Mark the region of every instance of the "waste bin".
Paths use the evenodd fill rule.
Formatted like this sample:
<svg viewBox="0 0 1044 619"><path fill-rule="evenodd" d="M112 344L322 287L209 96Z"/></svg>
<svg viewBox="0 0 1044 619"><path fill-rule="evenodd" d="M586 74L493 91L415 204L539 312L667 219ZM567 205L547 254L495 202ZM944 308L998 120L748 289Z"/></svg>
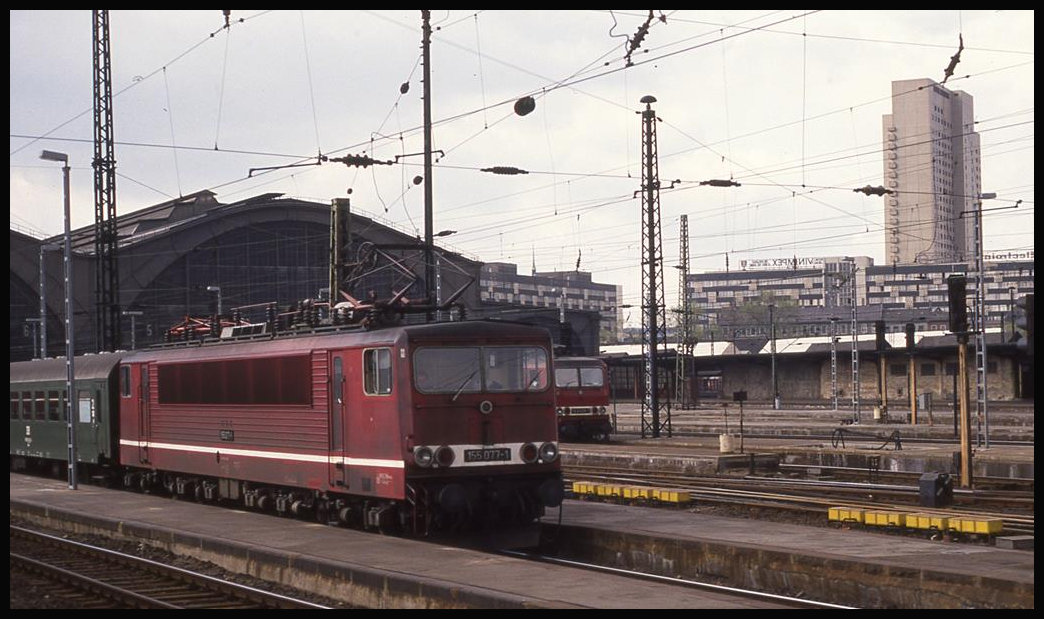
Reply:
<svg viewBox="0 0 1044 619"><path fill-rule="evenodd" d="M953 481L949 474L944 472L926 472L919 478L920 505L924 507L946 507L953 503Z"/></svg>

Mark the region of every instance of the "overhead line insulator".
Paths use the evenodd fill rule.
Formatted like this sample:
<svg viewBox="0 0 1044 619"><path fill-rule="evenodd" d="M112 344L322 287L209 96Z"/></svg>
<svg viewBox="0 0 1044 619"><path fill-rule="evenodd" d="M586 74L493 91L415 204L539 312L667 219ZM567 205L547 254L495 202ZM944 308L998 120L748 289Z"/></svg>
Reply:
<svg viewBox="0 0 1044 619"><path fill-rule="evenodd" d="M528 171L520 169L516 167L502 166L492 166L494 167L480 169L483 172L488 172L501 175L517 175L528 174Z"/></svg>
<svg viewBox="0 0 1044 619"><path fill-rule="evenodd" d="M860 188L854 189L853 188L853 192L861 192L867 195L875 195L882 196L888 194L892 194L896 193L893 190L887 189L882 186L872 187L868 185Z"/></svg>
<svg viewBox="0 0 1044 619"><path fill-rule="evenodd" d="M328 161L335 162L341 162L348 166L364 167L368 167L372 165L391 165L394 161L383 161L377 160L365 155L347 155L343 157L333 158L329 158Z"/></svg>

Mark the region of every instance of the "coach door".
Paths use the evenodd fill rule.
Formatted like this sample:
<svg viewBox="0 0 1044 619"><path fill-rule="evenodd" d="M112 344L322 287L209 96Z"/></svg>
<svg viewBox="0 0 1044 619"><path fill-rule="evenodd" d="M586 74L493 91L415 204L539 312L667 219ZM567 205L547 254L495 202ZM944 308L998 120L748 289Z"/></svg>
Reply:
<svg viewBox="0 0 1044 619"><path fill-rule="evenodd" d="M329 405L330 409L329 434L330 451L329 456L329 474L331 486L347 486L348 481L346 461L347 399L347 354L343 351L331 352L330 367L330 374Z"/></svg>

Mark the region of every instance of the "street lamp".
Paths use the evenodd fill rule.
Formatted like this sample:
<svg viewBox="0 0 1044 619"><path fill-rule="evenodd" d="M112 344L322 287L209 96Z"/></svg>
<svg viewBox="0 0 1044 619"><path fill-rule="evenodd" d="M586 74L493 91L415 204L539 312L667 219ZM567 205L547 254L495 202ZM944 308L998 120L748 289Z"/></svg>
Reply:
<svg viewBox="0 0 1044 619"><path fill-rule="evenodd" d="M441 267L441 254L436 251L434 256L435 264L436 294L435 302L436 306L436 322L441 322L441 313L442 299L441 290L442 286ZM448 236L456 233L456 231L447 229L434 234L434 237L439 238Z"/></svg>
<svg viewBox="0 0 1044 619"><path fill-rule="evenodd" d="M209 292L215 292L217 296L217 314L219 321L222 314L222 303L221 288L220 286L210 285L205 289Z"/></svg>
<svg viewBox="0 0 1044 619"><path fill-rule="evenodd" d="M42 150L40 159L62 163L64 203L64 276L66 313L65 320L66 342L66 368L67 372L66 387L67 436L68 448L68 485L71 490L77 490L76 466L77 462L76 427L76 412L72 403L76 401L74 361L74 331L72 289L71 239L70 216L70 168L67 154L46 150Z"/></svg>

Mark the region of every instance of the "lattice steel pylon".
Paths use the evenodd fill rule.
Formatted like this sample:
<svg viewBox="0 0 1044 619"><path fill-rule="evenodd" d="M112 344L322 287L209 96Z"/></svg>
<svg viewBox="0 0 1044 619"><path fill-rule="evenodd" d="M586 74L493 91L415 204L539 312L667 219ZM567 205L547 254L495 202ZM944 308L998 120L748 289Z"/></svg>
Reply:
<svg viewBox="0 0 1044 619"><path fill-rule="evenodd" d="M93 10L92 17L94 52L93 57L94 125L94 158L92 163L94 174L95 219L94 236L96 267L96 342L98 351L115 351L121 347L119 296L118 250L116 220L115 166L109 33L109 10Z"/></svg>
<svg viewBox="0 0 1044 619"><path fill-rule="evenodd" d="M977 440L977 446L989 448L989 419L987 409L987 377L988 373L986 335L987 318L982 236L982 204L980 198L977 202L974 227L976 284L974 321L976 374L976 418L978 423ZM985 418L985 432L982 424Z"/></svg>
<svg viewBox="0 0 1044 619"><path fill-rule="evenodd" d="M850 297L852 314L851 321L852 344L851 357L852 387L852 400L853 418L857 424L860 420L860 385L859 362L858 335L858 323L856 290L855 274L853 269L853 275L851 293Z"/></svg>
<svg viewBox="0 0 1044 619"><path fill-rule="evenodd" d="M690 375L694 369L692 362L695 342L693 327L687 292L687 285L689 261L688 232L687 215L683 213L680 217L679 284L679 330L680 344L676 358L675 387L675 399L680 409L688 409L695 406L692 390L692 379Z"/></svg>
<svg viewBox="0 0 1044 619"><path fill-rule="evenodd" d="M645 95L640 102L646 104L646 109L641 111L643 131L643 182L641 190L644 222L642 228L642 236L644 256L642 266L642 346L645 393L642 405L642 439L649 435L657 439L665 429L667 436L671 436L670 402L669 395L665 400L660 397L660 357L666 350L666 311L664 298L662 244L660 227L659 186L656 144L656 115L650 104L657 101L652 95Z"/></svg>

